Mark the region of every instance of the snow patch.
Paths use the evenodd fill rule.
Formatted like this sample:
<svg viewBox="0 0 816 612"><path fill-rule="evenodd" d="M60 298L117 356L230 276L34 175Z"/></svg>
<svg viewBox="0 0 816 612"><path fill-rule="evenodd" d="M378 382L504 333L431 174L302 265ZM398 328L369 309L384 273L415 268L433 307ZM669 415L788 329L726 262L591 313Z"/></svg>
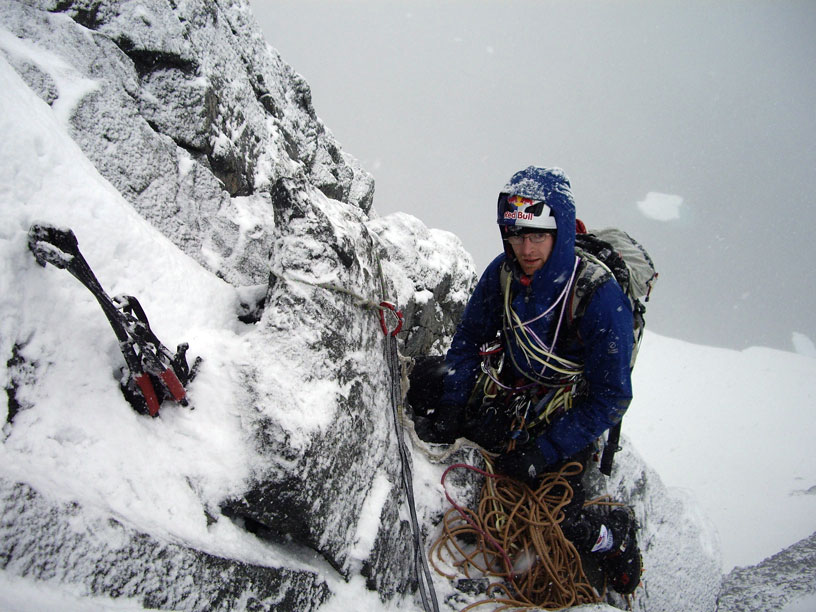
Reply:
<svg viewBox="0 0 816 612"><path fill-rule="evenodd" d="M816 608L816 594L811 594L788 604L779 610L779 612L813 612Z"/></svg>
<svg viewBox="0 0 816 612"><path fill-rule="evenodd" d="M656 470L667 487L683 489L697 499L703 513L711 519L721 539L724 570L755 564L816 531L816 496L791 493L806 490L816 482L816 463L812 462L811 451L816 428L812 382L816 367L812 359L784 351L755 347L742 351L700 346L646 332L633 375L634 399L624 421L624 430L646 462Z"/></svg>
<svg viewBox="0 0 816 612"><path fill-rule="evenodd" d="M671 221L680 218L682 208L684 201L681 196L656 192L648 192L645 198L637 203L639 210L647 217L659 221Z"/></svg>
<svg viewBox="0 0 816 612"><path fill-rule="evenodd" d="M53 80L56 86L58 94L52 105L55 114L61 124L67 127L74 111L83 98L99 88L99 82L84 77L72 66L60 57L32 43L18 38L6 29L0 27L0 50L19 60L31 63Z"/></svg>
<svg viewBox="0 0 816 612"><path fill-rule="evenodd" d="M0 610L8 612L18 612L40 610L63 610L73 612L141 612L146 610L139 599L115 598L86 595L83 586L22 578L5 571L0 571Z"/></svg>
<svg viewBox="0 0 816 612"><path fill-rule="evenodd" d="M356 543L350 554L352 558L360 562L368 558L373 548L379 528L384 507L392 486L384 474L378 473L375 477L370 490L362 507L355 538Z"/></svg>

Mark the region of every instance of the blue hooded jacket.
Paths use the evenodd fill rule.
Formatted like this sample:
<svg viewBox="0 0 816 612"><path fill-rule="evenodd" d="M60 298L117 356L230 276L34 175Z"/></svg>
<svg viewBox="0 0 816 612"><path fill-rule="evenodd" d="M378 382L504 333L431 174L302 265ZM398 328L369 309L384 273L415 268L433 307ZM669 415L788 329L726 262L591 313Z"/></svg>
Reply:
<svg viewBox="0 0 816 612"><path fill-rule="evenodd" d="M550 309L569 283L575 263L575 207L568 178L560 169L537 168L532 166L513 175L501 193L544 201L550 207L558 228L552 252L542 268L536 271L527 284L520 282L523 275L510 246L487 266L467 305L446 357L447 374L441 404L465 406L480 371L479 347L495 339L502 326L503 304L501 269L506 261L512 270L511 291L513 309L523 321L530 321ZM633 321L630 303L617 283L611 278L593 292L583 316L573 321L568 333L563 322L555 350L558 355L583 364L585 392L577 396L571 409L553 420L535 440L548 465L560 463L581 451L621 419L632 398L630 364L633 342ZM536 335L551 345L561 307L557 307L531 324ZM512 341L505 337L505 351L512 351L520 368L525 368L525 361Z"/></svg>

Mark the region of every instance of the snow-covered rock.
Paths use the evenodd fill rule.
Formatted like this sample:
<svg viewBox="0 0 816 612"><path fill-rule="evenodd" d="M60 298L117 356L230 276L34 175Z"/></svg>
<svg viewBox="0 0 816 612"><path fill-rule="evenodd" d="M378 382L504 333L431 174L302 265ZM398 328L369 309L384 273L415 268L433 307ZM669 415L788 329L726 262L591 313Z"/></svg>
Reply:
<svg viewBox="0 0 816 612"><path fill-rule="evenodd" d="M71 1L3 0L0 4L6 43L2 52L32 89L59 114L83 152L136 210L189 255L236 286L266 282L266 260L271 244L268 192L277 181L286 178L305 179L328 196L367 210L372 204L374 181L337 143L314 113L309 86L266 44L246 2L135 0Z"/></svg>
<svg viewBox="0 0 816 612"><path fill-rule="evenodd" d="M318 608L331 594L324 580L314 571L268 567L236 562L144 533L124 525L107 513L85 507L77 502L55 503L23 483L12 483L0 477L0 535L3 541L0 563L7 572L51 582L85 585L88 592L126 598L137 597L145 608L208 610L267 609L313 610Z"/></svg>
<svg viewBox="0 0 816 612"><path fill-rule="evenodd" d="M808 537L763 561L755 566L735 568L725 577L718 600L717 612L759 612L769 610L781 610L785 612L805 612L813 609L816 602L816 533Z"/></svg>
<svg viewBox="0 0 816 612"><path fill-rule="evenodd" d="M445 278L454 291L444 296L447 322L434 328L441 338L447 337L474 279L470 259L456 240L436 239L446 256L428 260L404 251L411 243L386 243L370 228L370 178L345 171L355 163L342 154L329 166L286 157L255 193L233 197L220 186L207 197L166 207L162 197L139 199L130 182L135 166L118 174L110 168L155 163L155 146L167 146L167 137L146 129L145 111L106 100L102 119L125 127L135 125L151 138L113 142L103 153L93 141L100 119L76 119L101 89L121 98L118 76L106 70L113 61L135 71L134 60L110 41L119 31L138 32L148 6L151 24L178 22L170 4L98 3L92 16L63 2L57 14L30 4L4 4L3 66L3 286L21 289L3 296L3 378L8 398L3 445L5 490L3 567L23 577L83 585L89 594L135 597L156 606L148 579L140 577L153 558L140 553L176 543L163 556L209 551L229 573L239 566L268 576L279 573L278 587L259 593L231 578L211 587L226 603L273 596L283 601L309 598L316 607L326 596L325 576L343 582L362 575L383 600L411 592L413 551L406 533L390 403L391 375L384 360L377 306L384 298L428 305L427 291L441 295L432 279ZM115 341L91 296L66 273L37 267L26 247L27 227L40 220L73 228L87 259L111 295L123 289L139 296L160 336L187 340L205 362L190 394L195 412L164 410L155 425L165 444L154 438L122 400L112 375L121 363ZM88 571L95 563L72 564L86 550L103 565L110 554L102 541L62 537L74 525L90 531L107 512L127 533L116 541L142 537L145 549L129 547L114 571L131 586L125 591ZM235 253L206 272L175 247L210 265L216 233L200 229L221 213L246 229L264 247L253 255L248 240L218 238ZM280 116L303 155L332 143L328 134L293 110ZM308 90L286 66L267 79L281 83L281 107ZM225 50L261 53L260 63L279 61L271 48L251 49L233 33ZM245 325L237 320L248 297L266 304L257 324ZM155 27L141 34L139 45L170 45L175 35ZM392 255L412 264L412 274L427 280L414 290L406 272L380 264ZM203 609L211 606L182 594L160 604L172 608ZM207 574L181 560L175 578L195 584ZM40 561L54 548L62 550L59 574ZM53 532L29 529L40 515L51 517ZM332 188L320 168L344 178L347 189ZM267 284L232 288L217 278L242 279ZM206 66L211 62L186 49L167 50ZM187 2L179 11L205 7L220 16L220 5ZM284 147L286 138L266 136L266 148ZM437 235L414 220L401 220L427 236ZM76 389L70 382L72 372L86 373ZM225 10L242 12L247 6L232 2ZM22 492L38 503L18 504ZM158 183L176 175L158 172ZM269 540L276 543L274 555L266 552ZM84 75L96 65L95 82ZM218 205L212 215L200 207ZM182 179L172 191L182 193Z"/></svg>
<svg viewBox="0 0 816 612"><path fill-rule="evenodd" d="M626 503L633 507L640 527L638 536L644 563L643 588L637 591L633 609L645 612L671 612L679 610L714 611L721 580L720 559L716 533L711 529L710 524L699 512L696 503L681 491L666 488L657 473L646 464L626 439L621 450L616 454L613 471L607 483L600 474L594 479L599 493L608 493L612 499Z"/></svg>

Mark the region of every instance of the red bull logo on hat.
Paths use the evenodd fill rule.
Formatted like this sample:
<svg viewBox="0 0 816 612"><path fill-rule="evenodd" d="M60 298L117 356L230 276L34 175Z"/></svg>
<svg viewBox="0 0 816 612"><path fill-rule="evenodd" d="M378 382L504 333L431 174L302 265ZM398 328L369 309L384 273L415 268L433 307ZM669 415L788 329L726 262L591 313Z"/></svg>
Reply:
<svg viewBox="0 0 816 612"><path fill-rule="evenodd" d="M522 211L504 211L504 219L513 220L533 220L534 216L533 214Z"/></svg>
<svg viewBox="0 0 816 612"><path fill-rule="evenodd" d="M529 207L537 204L542 200L535 200L518 195L513 195L507 198L508 203L518 208L525 207Z"/></svg>
<svg viewBox="0 0 816 612"><path fill-rule="evenodd" d="M536 200L518 195L512 195L507 198L508 204L517 210L504 211L503 218L506 220L527 220L532 221L535 216L533 212L528 212L529 210L542 202L541 200Z"/></svg>

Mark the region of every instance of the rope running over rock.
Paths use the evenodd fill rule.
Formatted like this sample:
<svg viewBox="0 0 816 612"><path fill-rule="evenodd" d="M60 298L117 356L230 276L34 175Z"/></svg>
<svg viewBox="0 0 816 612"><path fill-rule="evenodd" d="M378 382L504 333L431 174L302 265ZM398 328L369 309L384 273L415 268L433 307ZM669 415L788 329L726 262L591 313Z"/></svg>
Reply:
<svg viewBox="0 0 816 612"><path fill-rule="evenodd" d="M425 552L422 534L418 521L413 489L413 477L411 456L403 435L403 417L401 413L404 396L403 387L407 387L407 379L403 381L403 371L396 336L402 328L402 315L393 303L382 301L378 302L360 295L356 292L334 283L320 282L288 276L278 276L286 281L295 282L345 295L353 299L358 307L379 311L382 330L385 337L384 355L391 379L390 392L390 401L398 449L403 489L409 511L413 547L414 575L425 612L439 612L439 604ZM377 262L381 293L384 297L388 293L381 264L378 257ZM384 317L388 311L398 319L398 325L390 331Z"/></svg>

